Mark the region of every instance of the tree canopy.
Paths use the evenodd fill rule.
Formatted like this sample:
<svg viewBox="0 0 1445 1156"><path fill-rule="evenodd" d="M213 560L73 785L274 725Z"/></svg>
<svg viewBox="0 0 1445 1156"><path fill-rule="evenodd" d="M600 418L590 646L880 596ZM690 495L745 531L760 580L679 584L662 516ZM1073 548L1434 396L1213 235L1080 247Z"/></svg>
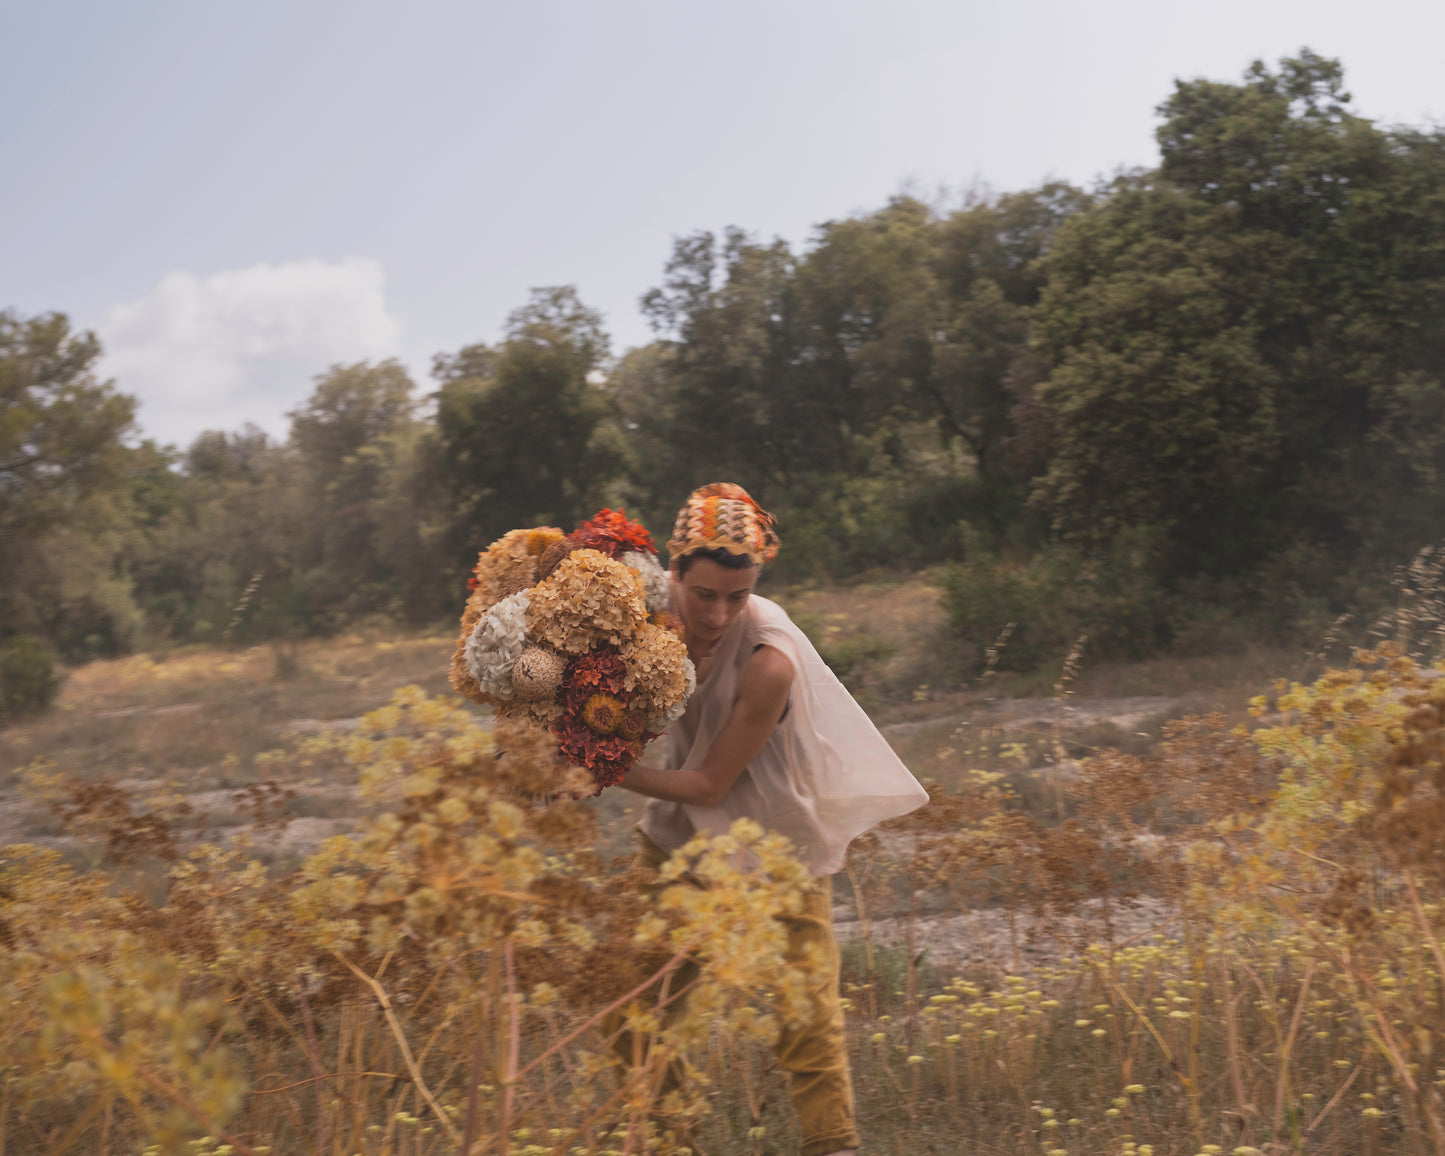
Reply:
<svg viewBox="0 0 1445 1156"><path fill-rule="evenodd" d="M538 289L507 319L501 338L436 355L433 394L423 397L399 363L335 365L318 377L280 442L255 429L206 432L182 451L136 442L132 400L94 375L100 345L59 315L0 314L0 665L49 650L73 661L158 638L211 639L329 629L376 614L421 621L453 611L475 552L515 525L572 523L603 505L625 505L663 534L682 495L707 480L739 480L782 517L785 572L841 577L870 568L953 563L951 606L971 639L1029 613L1015 651L1044 653L1081 628L1119 652L1172 644L1209 605L1283 630L1385 595L1392 570L1440 535L1445 506L1445 130L1378 125L1354 113L1340 64L1305 51L1232 81L1182 79L1158 108L1160 164L1083 190L1062 183L937 205L901 194L876 210L821 223L801 247L735 229L682 236L641 306L656 340L613 356L603 320L570 285Z"/></svg>
<svg viewBox="0 0 1445 1156"><path fill-rule="evenodd" d="M1256 63L1241 84L1183 81L1161 108L1159 171L1120 179L1093 207L1065 223L1040 268L1047 283L1033 318L1035 345L1050 371L1038 390L1056 431L1053 452L1035 493L1062 532L1097 545L1132 527L1156 533L1163 576L1238 574L1292 548L1308 553L1337 575L1362 557L1398 557L1439 533L1442 497L1434 480L1442 445L1436 416L1445 354L1445 198L1441 194L1445 141L1441 134L1383 129L1350 113L1339 64L1305 53L1272 71Z"/></svg>

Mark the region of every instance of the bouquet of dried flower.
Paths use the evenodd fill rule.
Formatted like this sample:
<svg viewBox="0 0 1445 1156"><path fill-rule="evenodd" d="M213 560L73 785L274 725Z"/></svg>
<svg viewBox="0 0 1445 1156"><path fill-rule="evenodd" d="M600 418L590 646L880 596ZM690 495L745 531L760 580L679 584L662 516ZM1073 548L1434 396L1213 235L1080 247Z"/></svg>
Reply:
<svg viewBox="0 0 1445 1156"><path fill-rule="evenodd" d="M668 580L647 530L620 511L603 510L568 535L553 527L512 530L480 554L450 671L451 685L464 696L491 706L499 717L519 719L551 730L563 758L590 771L599 789L617 783L647 745L681 715L695 686L695 673L683 641L680 621L671 613Z"/></svg>

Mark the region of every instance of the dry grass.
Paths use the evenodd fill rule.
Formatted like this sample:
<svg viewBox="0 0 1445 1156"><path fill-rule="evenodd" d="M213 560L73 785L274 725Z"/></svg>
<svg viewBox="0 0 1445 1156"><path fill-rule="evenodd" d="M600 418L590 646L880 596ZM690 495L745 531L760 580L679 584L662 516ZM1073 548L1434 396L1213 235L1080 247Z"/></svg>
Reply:
<svg viewBox="0 0 1445 1156"><path fill-rule="evenodd" d="M355 719L386 699L397 685L416 684L431 692L444 692L452 639L439 635L371 637L356 635L294 645L294 673L278 674L278 653L266 645L240 650L186 649L156 660L146 654L92 663L70 672L52 715L0 731L0 767L7 771L36 757L51 760L68 773L152 778L209 771L243 781L256 753L276 747L283 733L300 720Z"/></svg>
<svg viewBox="0 0 1445 1156"><path fill-rule="evenodd" d="M70 790L73 819L92 834L123 828L129 841L111 839L104 875L71 876L53 858L8 850L1 870L7 1151L506 1153L517 1156L677 1152L682 1131L656 1149L647 1146L649 1120L685 1129L692 1152L778 1156L796 1150L796 1131L754 998L777 989L765 940L748 939L771 875L753 877L715 859L713 888L685 888L669 922L654 921L645 881L608 867L591 852L594 813L541 802L547 761L520 735L504 740L513 762L498 762L476 720L412 690L354 735L317 737L287 756L359 768L376 807L359 840L330 845L294 875L258 873L239 855L170 841L151 813L109 811L82 783ZM932 807L859 842L849 860L846 895L859 915L843 983L861 1123L873 1152L1189 1156L1192 1154L1445 1152L1434 1041L1441 1037L1445 888L1437 870L1445 780L1445 684L1404 663L1332 677L1272 702L1281 723L1250 739L1218 721L1177 727L1157 755L1104 754L1082 764L1068 788L1065 820L1011 792L1005 778L977 767ZM611 1071L608 1026L597 1014L686 946L722 968L701 1020L656 1027L653 1071L685 1054L694 1065L687 1096L663 1104L647 1078ZM996 913L1051 950L1003 965L929 958L928 921L947 903L974 916ZM113 899L122 858L148 855L170 865L168 891ZM1124 918L1139 908L1156 914L1158 926Z"/></svg>
<svg viewBox="0 0 1445 1156"><path fill-rule="evenodd" d="M75 842L58 839L53 819L20 797L19 770L41 764L79 780L117 782L138 795L163 790L189 796L193 810L189 824L200 829L232 827L248 819L234 792L275 773L257 762L301 735L350 726L402 684L414 684L434 692L444 691L451 640L442 636L352 636L297 644L282 653L265 646L241 650L187 649L157 658L144 655L93 663L70 672L53 714L0 731L0 841L39 837L70 851ZM291 813L305 819L325 817L321 823L301 824L292 851L303 850L338 828L328 820L357 814L352 783L342 784L288 763Z"/></svg>
<svg viewBox="0 0 1445 1156"><path fill-rule="evenodd" d="M870 1152L1188 1156L1201 1152L1445 1153L1436 1055L1445 1036L1445 880L1439 878L1445 688L1401 662L1261 703L1253 739L1230 731L1265 655L1229 659L1089 672L1030 702L993 685L920 695L886 709L884 728L915 769L946 781L929 810L856 846L836 901L857 916L844 935L849 1042ZM496 820L465 793L494 779L471 768L446 779L467 809L433 854L400 832L430 830L441 803L358 796L355 769L376 766L400 715L354 735L350 723L408 677L441 691L450 642L441 638L349 638L300 648L283 679L271 651L200 652L93 665L71 677L61 714L0 735L0 769L50 759L48 790L70 825L33 808L20 818L104 873L88 881L26 851L0 865L0 980L17 1000L0 1020L4 1151L135 1152L148 1137L167 1151L220 1153L222 1125L240 1150L377 1156L453 1152L470 1118L474 1153L640 1153L656 1103L636 1084L617 1101L596 1011L620 978L574 955L586 936L558 925L554 942L484 918L466 879L499 879L491 851L462 870L471 834ZM701 1098L676 1108L701 1156L783 1156L798 1142L781 1077L761 1043L708 1030L690 1042ZM542 860L574 882L511 888L510 904L564 885L593 935L616 913L611 952L621 961L646 904L607 856L625 850L634 800L609 792L573 810L570 849ZM873 603L866 591L807 591L793 608L845 636L860 623L904 649L931 628L922 587L900 584ZM245 863L286 818L304 812L315 836L353 827L390 833L339 856L296 842L258 876ZM508 952L524 948L568 996L507 1015ZM1231 697L1234 713L1160 741L1163 718ZM378 908L356 907L356 897L410 861L407 887ZM199 846L250 827L258 842L240 855ZM505 1073L550 1054L504 1106ZM485 719L439 710L484 749ZM611 1106L595 1117L564 1088L586 1087ZM388 910L393 923L367 940L365 921ZM175 810L185 798L206 802L209 819ZM994 937L988 951L963 950L963 935ZM406 747L417 769L450 765ZM155 1005L150 990L175 992L180 1002ZM444 883L443 900L407 899ZM116 1069L110 1045L133 1056ZM337 881L369 879L355 894Z"/></svg>
<svg viewBox="0 0 1445 1156"><path fill-rule="evenodd" d="M75 856L81 849L48 812L24 802L15 771L38 760L76 778L117 781L138 792L171 791L190 798L192 838L221 838L248 819L234 792L280 773L293 793L284 810L298 821L262 850L268 860L292 865L329 835L349 828L361 809L349 785L336 779L334 767L256 762L299 736L346 728L403 684L443 694L452 639L442 631L420 635L375 633L243 649L188 649L89 664L70 673L54 714L0 732L0 841L35 838ZM804 623L828 656L852 661L848 680L915 773L957 787L963 766L1006 771L1022 796L1055 790L1058 768L1102 745L1147 750L1169 716L1239 708L1291 655L1253 654L1156 662L1099 670L1086 661L1066 697L1056 695L1052 681L999 677L962 687L949 682L953 663L937 586L925 575L893 580L769 591ZM641 803L623 792L607 792L595 803L600 851L625 855ZM1138 696L1153 700L1148 718L1135 718ZM1040 700L1016 709L1031 690Z"/></svg>

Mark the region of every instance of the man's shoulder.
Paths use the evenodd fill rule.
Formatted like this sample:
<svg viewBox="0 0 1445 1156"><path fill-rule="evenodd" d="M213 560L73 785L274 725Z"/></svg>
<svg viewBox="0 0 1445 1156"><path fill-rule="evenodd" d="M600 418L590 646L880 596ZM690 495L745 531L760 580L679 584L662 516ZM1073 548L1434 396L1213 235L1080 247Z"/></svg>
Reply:
<svg viewBox="0 0 1445 1156"><path fill-rule="evenodd" d="M759 643L752 651L748 657L742 673L740 692L744 697L768 700L785 698L791 688L795 675L793 661L781 648L765 643Z"/></svg>
<svg viewBox="0 0 1445 1156"><path fill-rule="evenodd" d="M764 596L753 593L749 599L749 607L754 623L761 625L774 625L791 624L791 619L782 606Z"/></svg>

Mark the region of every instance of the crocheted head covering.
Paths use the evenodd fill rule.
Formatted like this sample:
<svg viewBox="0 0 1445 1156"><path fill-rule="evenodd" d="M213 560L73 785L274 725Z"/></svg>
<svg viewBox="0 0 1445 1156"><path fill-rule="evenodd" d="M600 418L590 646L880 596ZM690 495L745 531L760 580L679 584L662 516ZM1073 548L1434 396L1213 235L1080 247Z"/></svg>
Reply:
<svg viewBox="0 0 1445 1156"><path fill-rule="evenodd" d="M732 483L713 483L694 490L678 513L672 537L667 544L670 557L675 560L696 550L723 549L734 554L745 555L757 566L777 556L780 543L774 528L775 519L758 504L742 487Z"/></svg>

